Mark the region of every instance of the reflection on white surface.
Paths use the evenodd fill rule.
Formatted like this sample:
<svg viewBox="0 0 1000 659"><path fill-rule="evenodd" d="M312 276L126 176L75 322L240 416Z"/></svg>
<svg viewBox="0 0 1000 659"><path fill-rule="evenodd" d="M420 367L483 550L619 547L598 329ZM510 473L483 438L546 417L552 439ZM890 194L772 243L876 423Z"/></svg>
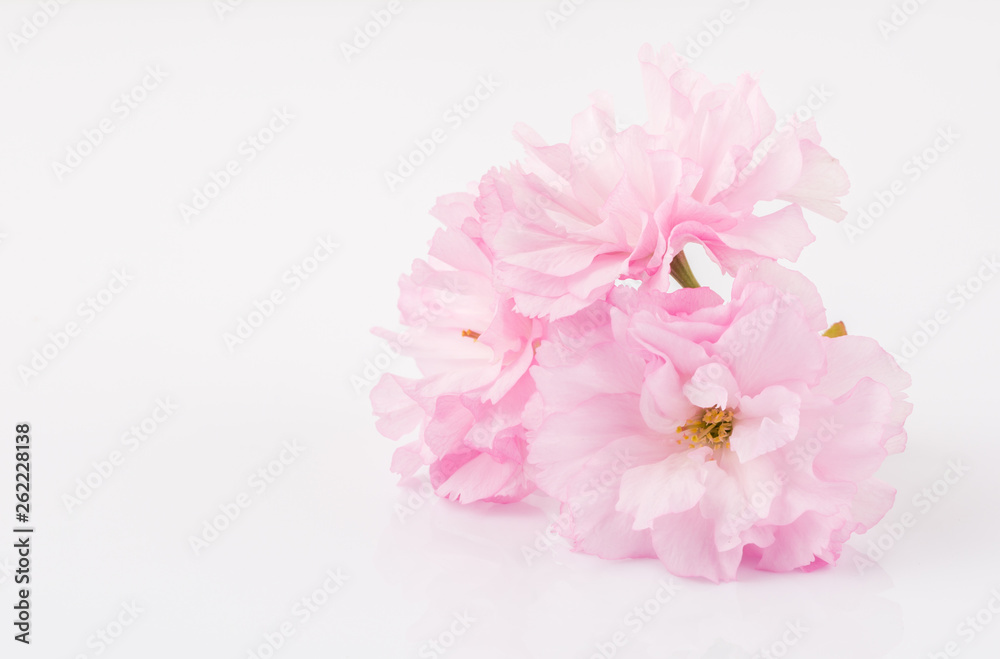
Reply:
<svg viewBox="0 0 1000 659"><path fill-rule="evenodd" d="M382 535L375 566L401 593L424 608L421 618L407 630L408 647L414 656L560 658L656 657L660 659L748 659L752 657L880 658L899 642L904 630L901 607L883 595L893 584L878 564L860 573L853 565L854 550L848 547L839 565L808 573L774 574L742 568L739 582L717 585L704 581L672 577L657 560L610 561L571 552L565 542L557 538L549 550L539 538L555 512L540 497L509 505L481 504L463 506L435 498L427 499L416 509L406 504L417 491L412 484L400 490L403 520L395 512ZM466 613L476 620L466 630L456 623L457 634L449 634L454 617Z"/></svg>

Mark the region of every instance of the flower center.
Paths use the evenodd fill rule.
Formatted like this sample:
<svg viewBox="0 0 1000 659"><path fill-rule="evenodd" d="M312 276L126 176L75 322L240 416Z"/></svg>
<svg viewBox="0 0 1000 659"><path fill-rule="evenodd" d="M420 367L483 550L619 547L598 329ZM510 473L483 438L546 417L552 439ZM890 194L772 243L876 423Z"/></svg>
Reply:
<svg viewBox="0 0 1000 659"><path fill-rule="evenodd" d="M481 333L475 331L470 329L462 330L462 336L472 338L475 342L481 335Z"/></svg>
<svg viewBox="0 0 1000 659"><path fill-rule="evenodd" d="M712 448L723 448L729 446L729 438L732 433L734 414L731 409L721 409L718 405L710 408L703 408L700 413L690 419L683 425L677 427L677 432L682 434L681 438L676 440L678 444L688 441L690 447L703 446L708 446Z"/></svg>

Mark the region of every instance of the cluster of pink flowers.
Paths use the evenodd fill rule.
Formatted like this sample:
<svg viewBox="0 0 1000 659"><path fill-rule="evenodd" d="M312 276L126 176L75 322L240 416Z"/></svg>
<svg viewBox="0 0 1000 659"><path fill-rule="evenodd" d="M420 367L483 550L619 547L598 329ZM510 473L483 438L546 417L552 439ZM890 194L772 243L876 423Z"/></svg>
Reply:
<svg viewBox="0 0 1000 659"><path fill-rule="evenodd" d="M561 531L576 550L607 558L658 557L673 574L732 581L742 561L763 570L813 569L837 560L848 537L871 528L891 507L896 490L873 477L886 456L904 449L909 377L874 340L847 334L841 322L830 325L816 287L804 276L778 264L777 259L793 261L814 238L803 217L803 208L839 222L849 181L839 163L822 146L813 122L778 123L753 77L744 75L733 85L716 85L679 63L669 48L658 54L647 45L639 52L649 115L647 123L618 129L609 99L601 95L574 119L568 144L548 144L526 126L515 130L527 153L523 161L487 172L472 192L444 196L431 212L445 225L433 236L427 260L418 260L402 279L399 305L406 336L378 330L417 362L420 378L386 374L370 393L380 432L393 439L412 438L395 451L391 469L406 478L426 466L436 494L458 502L514 502L535 491L561 502ZM694 242L733 280L728 300L698 284L682 250Z"/></svg>

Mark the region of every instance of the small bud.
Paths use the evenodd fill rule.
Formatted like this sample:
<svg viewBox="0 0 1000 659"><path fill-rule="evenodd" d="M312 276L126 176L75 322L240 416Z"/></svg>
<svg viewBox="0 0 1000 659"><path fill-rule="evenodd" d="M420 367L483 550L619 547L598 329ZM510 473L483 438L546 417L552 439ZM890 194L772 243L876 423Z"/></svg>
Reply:
<svg viewBox="0 0 1000 659"><path fill-rule="evenodd" d="M842 321L839 321L831 325L829 329L822 333L824 337L835 338L847 335L846 327Z"/></svg>

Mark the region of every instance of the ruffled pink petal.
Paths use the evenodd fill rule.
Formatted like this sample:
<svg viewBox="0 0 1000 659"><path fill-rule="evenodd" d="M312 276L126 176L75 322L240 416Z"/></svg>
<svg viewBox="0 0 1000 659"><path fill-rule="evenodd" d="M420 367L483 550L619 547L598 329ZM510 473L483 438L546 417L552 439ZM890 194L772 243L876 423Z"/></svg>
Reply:
<svg viewBox="0 0 1000 659"><path fill-rule="evenodd" d="M869 479L858 484L857 493L852 503L852 518L857 521L859 532L867 531L877 524L891 508L895 499L896 489L876 479Z"/></svg>
<svg viewBox="0 0 1000 659"><path fill-rule="evenodd" d="M671 573L685 577L702 577L714 582L733 581L742 558L743 548L739 546L720 552L715 541L715 522L703 517L697 507L684 512L657 517L652 530L652 542L657 555Z"/></svg>
<svg viewBox="0 0 1000 659"><path fill-rule="evenodd" d="M631 517L614 509L617 496L616 488L599 485L590 487L583 494L562 506L563 514L571 515L571 523L564 533L572 542L574 550L597 556L606 559L645 558L655 557L649 530L633 531Z"/></svg>
<svg viewBox="0 0 1000 659"><path fill-rule="evenodd" d="M641 387L645 365L638 355L625 352L616 344L610 343L599 344L587 349L587 359L582 359L580 354L562 343L548 344L543 343L538 352L540 365L532 369L531 373L538 386L547 409L551 412L571 411L593 397L603 394L616 394L632 392Z"/></svg>
<svg viewBox="0 0 1000 659"><path fill-rule="evenodd" d="M794 440L799 430L799 410L801 403L801 397L785 387L774 385L766 388L755 396L740 397L738 418L734 423L729 447L739 458L741 462L747 462L753 459L776 450Z"/></svg>
<svg viewBox="0 0 1000 659"><path fill-rule="evenodd" d="M683 512L696 506L706 490L705 482L711 469L717 470L718 466L711 459L713 451L705 446L694 450L682 450L657 463L638 466L626 471L622 477L616 509L634 516L634 530L650 529L655 519L666 514Z"/></svg>
<svg viewBox="0 0 1000 659"><path fill-rule="evenodd" d="M533 431L530 446L529 461L539 468L538 483L548 494L564 500L582 476L594 467L596 459L610 464L615 459L614 446L616 442L628 440L621 446L642 454L655 449L658 443L662 448L657 453L662 459L667 453L666 445L647 428L638 412L638 395L605 395L594 397L570 413L550 415Z"/></svg>
<svg viewBox="0 0 1000 659"><path fill-rule="evenodd" d="M852 390L827 410L818 410L811 412L809 421L803 420L803 430L810 435L820 436L819 428L825 421L831 436L822 446L813 463L813 471L820 479L858 482L871 477L881 464L888 453L884 447L884 424L892 409L892 399L887 387L869 379L863 379Z"/></svg>
<svg viewBox="0 0 1000 659"><path fill-rule="evenodd" d="M729 368L719 362L712 362L700 366L695 370L690 379L683 387L683 395L693 405L700 408L718 407L724 409L737 406L739 402L739 392L738 385Z"/></svg>
<svg viewBox="0 0 1000 659"><path fill-rule="evenodd" d="M424 431L423 438L426 445L437 456L444 456L460 447L463 438L473 426L476 419L457 396L442 396L437 399L432 413L429 417Z"/></svg>
<svg viewBox="0 0 1000 659"><path fill-rule="evenodd" d="M803 248L814 241L815 237L809 229L800 208L794 205L790 205L767 215L761 216L749 215L744 217L730 229L720 234L720 240L730 247L740 251L793 261L797 260Z"/></svg>
<svg viewBox="0 0 1000 659"><path fill-rule="evenodd" d="M676 428L694 415L699 408L683 395L684 382L671 363L667 362L661 365L655 366L649 370L642 385L640 404L642 418L650 429L668 436L676 435Z"/></svg>
<svg viewBox="0 0 1000 659"><path fill-rule="evenodd" d="M815 286L810 280L800 273L786 268L773 261L763 260L738 272L733 283L732 294L734 298L744 298L756 284L763 284L795 297L811 329L818 332L823 332L829 327L823 302Z"/></svg>
<svg viewBox="0 0 1000 659"><path fill-rule="evenodd" d="M413 381L391 374L385 374L371 390L370 397L374 413L377 417L376 426L380 433L391 439L398 439L415 429L424 417L424 411L412 396Z"/></svg>
<svg viewBox="0 0 1000 659"><path fill-rule="evenodd" d="M807 512L792 523L773 528L774 542L762 549L757 569L769 571L782 572L809 566L818 560L832 565L839 557L839 547L831 542L831 535L845 524L843 520L835 516L825 516L812 512Z"/></svg>
<svg viewBox="0 0 1000 659"><path fill-rule="evenodd" d="M815 389L816 393L832 398L838 398L849 392L862 378L869 378L886 386L892 395L892 409L885 428L885 448L890 453L899 453L905 448L906 436L903 425L912 409L904 390L910 386L911 378L875 340L865 337L849 335L831 339L823 339L827 355L827 371Z"/></svg>
<svg viewBox="0 0 1000 659"><path fill-rule="evenodd" d="M752 396L769 386L797 381L811 385L818 381L825 364L825 357L819 334L812 331L806 318L797 306L787 302L777 291L764 291L746 304L715 346L715 352L727 362L738 383L742 394Z"/></svg>
<svg viewBox="0 0 1000 659"><path fill-rule="evenodd" d="M847 213L839 205L838 198L848 194L850 186L848 177L838 160L832 157L824 148L808 140L802 140L800 144L802 152L802 173L795 185L781 194L780 198L800 205L828 218L838 222L844 219Z"/></svg>
<svg viewBox="0 0 1000 659"><path fill-rule="evenodd" d="M425 455L426 449L422 447L420 442L411 442L396 449L393 453L390 466L391 471L401 476L401 478L407 478L413 475L419 469L430 461L433 456Z"/></svg>
<svg viewBox="0 0 1000 659"><path fill-rule="evenodd" d="M437 481L435 487L438 495L462 503L468 503L481 500L492 500L499 499L505 502L518 500L530 493L531 488L523 477L521 465L514 461L499 461L488 454L469 452L465 456L455 455L442 462L440 466L432 468L432 482Z"/></svg>
<svg viewBox="0 0 1000 659"><path fill-rule="evenodd" d="M476 197L468 193L454 193L441 196L436 201L430 213L447 227L461 231L467 219L474 218L478 215L475 205Z"/></svg>

